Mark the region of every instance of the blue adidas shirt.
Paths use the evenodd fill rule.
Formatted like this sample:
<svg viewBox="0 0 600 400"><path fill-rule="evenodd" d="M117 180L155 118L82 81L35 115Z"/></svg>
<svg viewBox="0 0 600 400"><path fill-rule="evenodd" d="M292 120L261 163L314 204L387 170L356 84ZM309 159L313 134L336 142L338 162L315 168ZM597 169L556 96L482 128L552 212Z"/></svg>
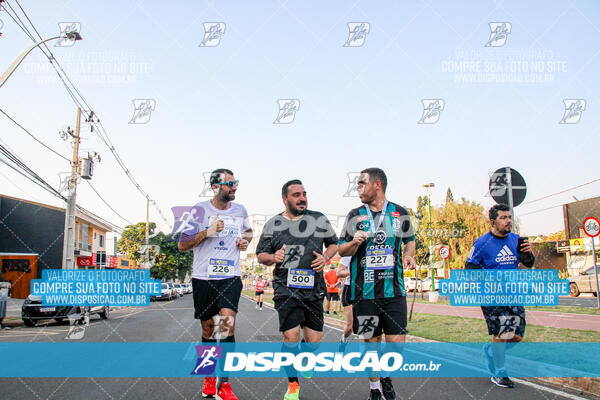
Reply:
<svg viewBox="0 0 600 400"><path fill-rule="evenodd" d="M476 239L470 253L467 258L466 262L476 265L483 269L517 269L519 262L519 255L517 249L519 235L510 232L506 238L500 238L489 232L488 233Z"/></svg>

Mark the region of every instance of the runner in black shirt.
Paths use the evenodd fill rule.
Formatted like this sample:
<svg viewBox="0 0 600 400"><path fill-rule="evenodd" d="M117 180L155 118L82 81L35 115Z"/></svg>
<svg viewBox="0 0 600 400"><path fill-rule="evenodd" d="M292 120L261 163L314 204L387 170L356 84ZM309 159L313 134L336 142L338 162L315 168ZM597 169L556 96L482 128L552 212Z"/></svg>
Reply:
<svg viewBox="0 0 600 400"><path fill-rule="evenodd" d="M337 253L337 237L328 219L320 212L308 210L306 193L301 180L291 180L282 187L282 196L286 210L267 221L256 250L259 262L266 265L275 265L273 276L274 301L279 317L279 328L283 335L283 341L287 343L298 343L300 339L300 328L302 328L304 346L310 351L310 347L306 343L320 342L322 338L323 324L323 300L326 290L322 271L325 264ZM298 377L290 376L285 400L297 400L299 391Z"/></svg>

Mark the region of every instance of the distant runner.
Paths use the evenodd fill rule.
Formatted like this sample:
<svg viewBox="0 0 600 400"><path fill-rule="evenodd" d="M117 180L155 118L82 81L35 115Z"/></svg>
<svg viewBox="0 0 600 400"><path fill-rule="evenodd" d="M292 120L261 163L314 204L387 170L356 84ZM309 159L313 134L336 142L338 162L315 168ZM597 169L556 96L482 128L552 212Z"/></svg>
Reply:
<svg viewBox="0 0 600 400"><path fill-rule="evenodd" d="M266 283L262 278L260 276L256 284L256 290L255 295L257 296L256 305L256 309L262 310L263 301L265 286L266 288Z"/></svg>

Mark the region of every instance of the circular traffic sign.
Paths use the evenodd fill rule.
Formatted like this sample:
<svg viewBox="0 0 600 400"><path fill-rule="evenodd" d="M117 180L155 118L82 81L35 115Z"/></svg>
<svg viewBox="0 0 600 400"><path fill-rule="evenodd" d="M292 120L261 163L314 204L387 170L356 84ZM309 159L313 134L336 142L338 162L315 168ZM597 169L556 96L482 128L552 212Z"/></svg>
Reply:
<svg viewBox="0 0 600 400"><path fill-rule="evenodd" d="M439 255L442 259L446 259L449 258L450 253L450 249L446 246L442 246L439 250Z"/></svg>
<svg viewBox="0 0 600 400"><path fill-rule="evenodd" d="M593 237L598 236L600 233L600 222L597 218L593 217L589 217L584 220L583 227L584 231L588 236Z"/></svg>
<svg viewBox="0 0 600 400"><path fill-rule="evenodd" d="M504 167L496 170L490 178L489 185L489 192L491 196L496 202L508 205L508 189L509 177L512 195L513 207L520 205L524 201L527 191L525 180L519 172L514 169L508 167Z"/></svg>

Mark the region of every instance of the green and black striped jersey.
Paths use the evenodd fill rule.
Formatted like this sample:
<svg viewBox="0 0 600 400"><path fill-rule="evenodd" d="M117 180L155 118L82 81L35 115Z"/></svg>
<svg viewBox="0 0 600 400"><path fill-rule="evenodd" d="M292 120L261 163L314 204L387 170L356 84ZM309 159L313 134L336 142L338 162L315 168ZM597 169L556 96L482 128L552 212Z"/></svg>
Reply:
<svg viewBox="0 0 600 400"><path fill-rule="evenodd" d="M353 240L354 235L359 229L370 233L369 238L358 247L356 253L352 256L349 269L351 273L350 288L351 300L386 298L405 296L405 290L403 278L402 253L401 245L415 240L415 235L407 209L389 201L384 212L384 218L377 231L373 234L371 226L372 222L364 205L350 211L346 218L338 244L342 245ZM376 226L379 223L381 212L372 212L372 218Z"/></svg>

